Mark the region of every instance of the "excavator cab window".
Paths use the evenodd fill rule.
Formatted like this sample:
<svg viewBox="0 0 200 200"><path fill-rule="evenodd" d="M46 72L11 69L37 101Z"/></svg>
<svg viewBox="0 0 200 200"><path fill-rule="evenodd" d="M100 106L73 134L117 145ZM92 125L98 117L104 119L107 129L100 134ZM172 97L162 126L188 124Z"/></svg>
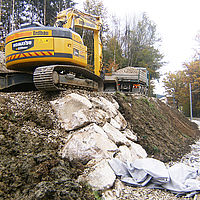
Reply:
<svg viewBox="0 0 200 200"><path fill-rule="evenodd" d="M84 44L84 38L83 40L85 32L86 31L83 26L81 27L74 27L74 31L80 35L83 41ZM84 20L80 17L76 17L76 18L80 18L78 19L82 21L81 25L82 24L84 24Z"/></svg>
<svg viewBox="0 0 200 200"><path fill-rule="evenodd" d="M55 23L55 27L59 27L62 28L64 23L66 22L62 21L58 21Z"/></svg>

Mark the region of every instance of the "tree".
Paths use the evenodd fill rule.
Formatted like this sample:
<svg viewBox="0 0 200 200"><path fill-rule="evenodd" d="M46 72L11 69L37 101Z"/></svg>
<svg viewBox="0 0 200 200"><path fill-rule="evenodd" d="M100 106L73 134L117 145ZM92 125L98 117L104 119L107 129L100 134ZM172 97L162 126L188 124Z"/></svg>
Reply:
<svg viewBox="0 0 200 200"><path fill-rule="evenodd" d="M190 81L192 88L192 94L193 112L194 116L199 117L200 117L200 60L195 60L189 63L185 63L184 65L186 69L187 76L187 80L188 84Z"/></svg>
<svg viewBox="0 0 200 200"><path fill-rule="evenodd" d="M85 0L84 5L83 3L84 7L84 10L86 13L98 16L102 16L101 17L103 21L103 22L105 22L107 13L107 10L105 8L102 0ZM104 24L106 23L104 23L102 23Z"/></svg>
<svg viewBox="0 0 200 200"><path fill-rule="evenodd" d="M103 46L103 60L104 64L108 70L109 71L111 72L112 70L116 71L117 69L122 68L123 65L125 61L125 57L123 55L122 43L121 38L121 30L120 21L117 17L113 16L112 17L112 25L113 25L106 34Z"/></svg>
<svg viewBox="0 0 200 200"><path fill-rule="evenodd" d="M157 35L156 29L156 25L149 19L145 13L143 13L142 19L137 22L134 22L134 26L132 28L129 22L126 22L126 26L123 38L124 44L123 43L124 49L124 55L126 56L127 62L124 64L127 66L133 66L144 67L148 69L152 78L159 78L159 74L157 71L163 64L162 60L163 56L156 47L156 46L161 40Z"/></svg>
<svg viewBox="0 0 200 200"><path fill-rule="evenodd" d="M167 77L165 78L164 83L167 94L171 95L175 100L178 109L181 105L183 108L183 110L187 117L188 115L189 117L189 83L191 83L192 89L192 102L193 112L194 116L199 117L200 117L200 89L199 91L200 85L200 60L197 60L184 64L185 68L185 70L176 72L177 73L168 73Z"/></svg>
<svg viewBox="0 0 200 200"><path fill-rule="evenodd" d="M3 25L4 32L4 36L10 32L11 31L11 27L14 27L14 29L18 29L22 23L31 22L35 21L40 23L42 24L53 25L55 21L55 18L58 12L65 9L69 7L73 7L76 3L72 0L58 0L60 1L54 0L22 0L24 1L18 0L4 0L2 1L1 10L1 21ZM12 4L9 2L14 2L13 7L15 9L10 9L12 8ZM11 20L13 15L15 20Z"/></svg>
<svg viewBox="0 0 200 200"><path fill-rule="evenodd" d="M164 82L164 86L166 91L168 94L169 95L173 97L175 103L177 108L181 108L179 107L182 106L188 101L189 101L189 94L188 85L187 76L185 71L179 71L175 73L168 73L166 77L163 82Z"/></svg>
<svg viewBox="0 0 200 200"><path fill-rule="evenodd" d="M124 57L122 55L122 49L120 43L119 45L119 40L117 40L116 36L106 36L108 37L104 45L103 54L104 61L104 65L107 65L107 68L112 69L115 71L122 66L124 61Z"/></svg>

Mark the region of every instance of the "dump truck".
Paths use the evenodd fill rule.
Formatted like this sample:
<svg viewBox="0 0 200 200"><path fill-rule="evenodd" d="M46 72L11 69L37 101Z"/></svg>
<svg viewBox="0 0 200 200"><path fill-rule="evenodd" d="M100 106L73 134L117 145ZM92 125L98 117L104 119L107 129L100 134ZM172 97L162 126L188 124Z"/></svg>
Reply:
<svg viewBox="0 0 200 200"><path fill-rule="evenodd" d="M104 91L107 92L114 92L118 91L126 93L135 93L147 95L148 94L149 82L149 74L147 69L146 68L136 67L127 67L120 69L115 72L110 73L110 74L105 76L104 85Z"/></svg>

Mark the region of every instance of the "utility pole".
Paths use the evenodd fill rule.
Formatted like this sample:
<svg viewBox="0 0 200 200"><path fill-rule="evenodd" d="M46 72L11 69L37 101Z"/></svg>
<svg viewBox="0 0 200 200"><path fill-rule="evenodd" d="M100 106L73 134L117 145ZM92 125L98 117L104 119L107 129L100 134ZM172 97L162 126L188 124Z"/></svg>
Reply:
<svg viewBox="0 0 200 200"><path fill-rule="evenodd" d="M190 97L190 118L191 122L193 118L192 107L192 94L191 83L189 83Z"/></svg>

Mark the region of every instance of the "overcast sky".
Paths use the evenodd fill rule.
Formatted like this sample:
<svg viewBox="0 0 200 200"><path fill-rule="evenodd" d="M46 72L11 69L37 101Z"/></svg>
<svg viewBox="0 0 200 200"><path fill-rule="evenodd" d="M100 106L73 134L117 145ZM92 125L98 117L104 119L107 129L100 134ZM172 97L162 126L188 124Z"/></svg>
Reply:
<svg viewBox="0 0 200 200"><path fill-rule="evenodd" d="M200 0L122 0L103 0L104 4L110 15L115 15L123 19L133 17L145 12L149 17L157 26L157 31L160 36L162 40L160 51L165 55L164 60L168 63L162 68L162 73L172 71L172 72L178 70L182 69L182 65L183 63L191 60L195 53L194 49L198 49L198 44L195 40L195 36L197 35L200 30ZM75 0L75 2L80 3L80 9L84 0Z"/></svg>

